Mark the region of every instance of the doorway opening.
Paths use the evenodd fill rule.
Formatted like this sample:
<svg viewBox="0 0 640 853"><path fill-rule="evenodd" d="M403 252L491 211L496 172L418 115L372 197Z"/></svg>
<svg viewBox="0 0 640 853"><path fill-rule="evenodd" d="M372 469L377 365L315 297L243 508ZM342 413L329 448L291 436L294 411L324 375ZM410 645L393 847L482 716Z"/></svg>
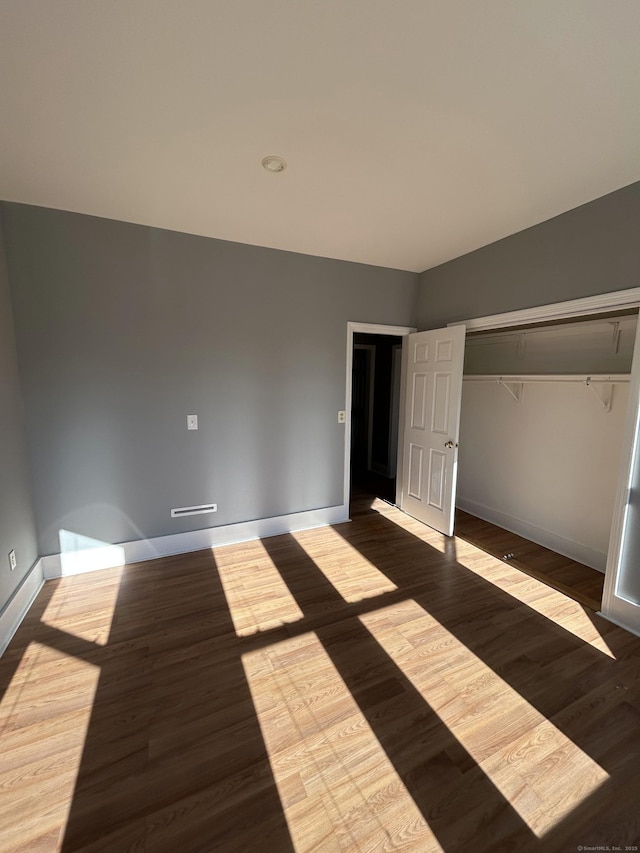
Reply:
<svg viewBox="0 0 640 853"><path fill-rule="evenodd" d="M396 484L400 485L401 477L398 471L398 448L402 432L402 364L403 342L407 335L416 331L415 327L349 322L347 326L346 379L345 399L346 419L344 454L344 505L350 514L368 510L377 497L396 505Z"/></svg>
<svg viewBox="0 0 640 853"><path fill-rule="evenodd" d="M351 453L350 464L351 486L350 501L378 497L395 505L400 404L402 336L358 332L353 335L351 422Z"/></svg>

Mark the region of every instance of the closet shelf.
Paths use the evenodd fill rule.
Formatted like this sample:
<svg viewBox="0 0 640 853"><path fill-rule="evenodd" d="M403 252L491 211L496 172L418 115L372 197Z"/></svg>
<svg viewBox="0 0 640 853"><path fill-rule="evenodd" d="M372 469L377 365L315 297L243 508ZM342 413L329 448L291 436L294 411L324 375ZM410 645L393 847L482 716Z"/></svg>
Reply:
<svg viewBox="0 0 640 853"><path fill-rule="evenodd" d="M595 332L599 334L601 331L607 333L603 339L609 338L612 353L618 353L622 331L621 327L623 320L626 320L626 325L631 324L635 327L636 317L631 317L614 319L589 321L571 325L551 326L528 328L527 327L509 331L501 331L474 333L466 338L466 346L496 345L503 343L517 343L519 355L524 355L526 340L532 336L540 335L560 339L577 335L581 336Z"/></svg>
<svg viewBox="0 0 640 853"><path fill-rule="evenodd" d="M523 388L525 384L542 383L571 383L582 384L593 392L607 413L611 410L613 394L613 385L618 384L630 383L630 374L571 374L506 375L468 375L463 376L463 381L492 382L504 387L514 400L519 403L522 399Z"/></svg>
<svg viewBox="0 0 640 853"><path fill-rule="evenodd" d="M605 383L610 384L629 383L631 374L541 374L537 375L531 374L495 374L483 375L465 374L463 377L464 381L483 381L519 383L556 382L570 382L586 384L595 383Z"/></svg>

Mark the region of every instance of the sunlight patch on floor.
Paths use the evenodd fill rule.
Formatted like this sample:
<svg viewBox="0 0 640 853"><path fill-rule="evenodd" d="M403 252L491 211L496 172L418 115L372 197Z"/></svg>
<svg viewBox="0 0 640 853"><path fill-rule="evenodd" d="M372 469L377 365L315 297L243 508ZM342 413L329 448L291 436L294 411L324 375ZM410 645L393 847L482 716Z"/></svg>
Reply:
<svg viewBox="0 0 640 853"><path fill-rule="evenodd" d="M100 668L36 642L29 644L0 704L0 726L3 758L0 764L0 847L4 850L17 850L24 839L25 825L33 825L34 846L28 849L41 849L35 841L67 823L100 673ZM31 679L29 675L37 664L39 678Z"/></svg>
<svg viewBox="0 0 640 853"><path fill-rule="evenodd" d="M441 848L316 635L309 633L243 656L243 665L296 853L319 850L379 850L399 848L416 851L437 851Z"/></svg>
<svg viewBox="0 0 640 853"><path fill-rule="evenodd" d="M55 702L56 710L63 714L65 707L82 708L88 703L90 708L100 671L98 667L77 658L70 652L66 653L37 642L31 642L26 648L0 702L0 733L22 728L48 716L51 712L51 706ZM64 683L60 684L59 673L64 669ZM37 669L39 678L33 679L32 674ZM78 695L66 695L77 688ZM19 714L13 712L19 704L20 710ZM3 740L2 747L8 749L7 743ZM61 699L61 689L65 691ZM67 677L67 667L70 673Z"/></svg>
<svg viewBox="0 0 640 853"><path fill-rule="evenodd" d="M460 565L520 601L525 602L527 606L555 622L569 632L609 657L615 659L615 654L582 606L563 594L470 543L458 537L446 537L381 500L375 500L373 508L398 527L410 533L439 552L448 555Z"/></svg>
<svg viewBox="0 0 640 853"><path fill-rule="evenodd" d="M372 563L330 526L319 530L296 532L291 535L346 602L353 603L388 592L396 590L397 586Z"/></svg>
<svg viewBox="0 0 640 853"><path fill-rule="evenodd" d="M371 508L397 526L428 545L440 553L449 554L454 540L437 531L382 500L376 499L373 503Z"/></svg>
<svg viewBox="0 0 640 853"><path fill-rule="evenodd" d="M48 603L41 620L45 624L71 635L103 647L108 643L120 587L122 568L113 568L102 571L98 574L73 576L65 578L59 582ZM87 602L100 602L93 610Z"/></svg>
<svg viewBox="0 0 640 853"><path fill-rule="evenodd" d="M300 620L303 614L261 541L247 542L240 551L237 545L230 549L215 548L215 560L237 636L247 636Z"/></svg>
<svg viewBox="0 0 640 853"><path fill-rule="evenodd" d="M457 562L462 566L519 601L526 603L527 607L544 616L581 640L614 660L615 654L581 604L533 577L466 542L456 538L457 548Z"/></svg>
<svg viewBox="0 0 640 853"><path fill-rule="evenodd" d="M608 774L524 698L415 601L406 601L360 617L361 621L390 656L455 737L532 830L539 837L567 815L608 778Z"/></svg>

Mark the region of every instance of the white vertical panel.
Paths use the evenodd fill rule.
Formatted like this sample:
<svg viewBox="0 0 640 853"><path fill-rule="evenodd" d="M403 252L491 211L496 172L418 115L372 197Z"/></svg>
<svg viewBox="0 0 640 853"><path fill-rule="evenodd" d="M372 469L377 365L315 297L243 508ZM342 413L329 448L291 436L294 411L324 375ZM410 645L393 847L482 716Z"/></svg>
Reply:
<svg viewBox="0 0 640 853"><path fill-rule="evenodd" d="M619 624L640 635L640 584L638 580L640 553L640 514L638 510L638 496L640 492L640 321L637 326L629 389L629 400L624 435L620 444L622 448L622 458L618 474L617 489L612 522L602 606L603 614Z"/></svg>
<svg viewBox="0 0 640 853"><path fill-rule="evenodd" d="M426 425L425 411L427 395L427 375L422 373L417 373L413 375L412 395L411 418L410 424L412 428L425 430Z"/></svg>
<svg viewBox="0 0 640 853"><path fill-rule="evenodd" d="M410 496L420 500L422 492L423 451L422 447L411 443L409 453L409 475L408 492Z"/></svg>
<svg viewBox="0 0 640 853"><path fill-rule="evenodd" d="M446 460L446 454L441 451L431 449L429 459L429 477L427 503L431 506L439 510L443 510L444 506L445 484Z"/></svg>
<svg viewBox="0 0 640 853"><path fill-rule="evenodd" d="M450 401L450 387L451 377L449 373L434 373L433 386L432 424L431 428L433 432L446 435L449 429Z"/></svg>

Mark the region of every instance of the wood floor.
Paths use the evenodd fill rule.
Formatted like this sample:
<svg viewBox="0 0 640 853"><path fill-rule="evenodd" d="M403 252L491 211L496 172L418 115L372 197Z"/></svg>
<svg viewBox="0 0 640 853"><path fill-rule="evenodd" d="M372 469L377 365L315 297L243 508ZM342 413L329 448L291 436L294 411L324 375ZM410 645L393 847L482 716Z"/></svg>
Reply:
<svg viewBox="0 0 640 853"><path fill-rule="evenodd" d="M512 533L468 514L456 509L455 522L456 535L501 559L507 557L512 565L571 597L595 611L600 610L604 583L604 574Z"/></svg>
<svg viewBox="0 0 640 853"><path fill-rule="evenodd" d="M596 616L587 608L459 538L446 539L380 501L358 508L351 523L48 582L0 663L0 851L168 851L264 851L280 853L295 851L574 851L600 845L634 850L640 839L640 640Z"/></svg>
<svg viewBox="0 0 640 853"><path fill-rule="evenodd" d="M458 537L501 559L507 557L511 565L542 581L595 611L599 611L601 607L604 583L603 573L559 554L509 531L457 509L455 513L455 532ZM395 505L395 481L367 471L367 477L363 475L352 492L351 513L370 509L373 494Z"/></svg>

